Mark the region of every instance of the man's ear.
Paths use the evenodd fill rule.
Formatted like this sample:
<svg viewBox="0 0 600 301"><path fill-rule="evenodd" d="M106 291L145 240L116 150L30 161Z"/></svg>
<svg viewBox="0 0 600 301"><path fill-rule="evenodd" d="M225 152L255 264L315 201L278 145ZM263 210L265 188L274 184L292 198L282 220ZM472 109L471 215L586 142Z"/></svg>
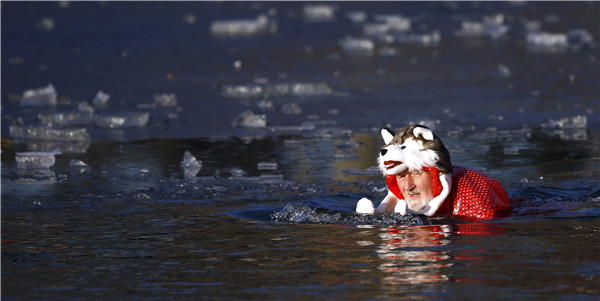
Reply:
<svg viewBox="0 0 600 301"><path fill-rule="evenodd" d="M388 128L386 127L381 130L381 134L386 145L390 143L393 140L395 133Z"/></svg>
<svg viewBox="0 0 600 301"><path fill-rule="evenodd" d="M415 126L415 127L413 130L413 135L416 137L421 136L425 139L431 141L435 140L434 139L434 136L432 131L429 128L421 126Z"/></svg>

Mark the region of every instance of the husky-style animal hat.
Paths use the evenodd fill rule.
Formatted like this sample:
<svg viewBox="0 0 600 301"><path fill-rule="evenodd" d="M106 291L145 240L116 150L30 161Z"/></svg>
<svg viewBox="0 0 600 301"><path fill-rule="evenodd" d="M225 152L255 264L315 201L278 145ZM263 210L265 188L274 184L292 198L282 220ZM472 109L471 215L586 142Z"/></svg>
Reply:
<svg viewBox="0 0 600 301"><path fill-rule="evenodd" d="M388 206L395 206L394 211L406 214L407 204L404 200L396 181L395 176L407 170L411 172L425 170L432 172L433 180L432 186L434 197L426 207L412 214L423 214L429 216L435 214L449 194L452 186L452 167L449 153L439 137L428 128L421 125L411 125L400 129L396 134L388 128L381 129L381 134L386 145L380 151L378 161L380 169L385 176L388 183L388 194L375 211L380 212L389 212ZM357 203L357 212L364 213L370 213L374 211L372 203L367 198Z"/></svg>
<svg viewBox="0 0 600 301"><path fill-rule="evenodd" d="M436 135L427 127L420 125L412 125L400 129L396 134L388 128L381 129L382 138L386 144L381 150L378 158L379 166L384 175L396 175L402 173L407 169L411 172L421 170L425 167L430 167L435 168L442 174L452 173L452 167L449 153L440 138Z"/></svg>

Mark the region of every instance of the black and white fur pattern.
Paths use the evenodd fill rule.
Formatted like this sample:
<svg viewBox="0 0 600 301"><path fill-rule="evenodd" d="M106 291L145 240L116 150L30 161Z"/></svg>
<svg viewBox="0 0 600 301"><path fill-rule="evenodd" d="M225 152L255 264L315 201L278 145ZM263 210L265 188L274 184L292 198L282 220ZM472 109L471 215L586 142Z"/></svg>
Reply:
<svg viewBox="0 0 600 301"><path fill-rule="evenodd" d="M396 133L387 128L381 129L381 134L386 145L381 149L378 161L379 167L384 175L397 175L408 169L411 172L420 170L424 167L435 167L439 172L439 179L442 185L442 192L434 198L422 209L417 211L409 210L405 200L399 200L389 189L387 195L376 209L368 198L363 198L357 203L356 212L366 214L389 212L398 212L404 215L408 212L412 214L422 214L430 216L436 212L449 194L452 183L452 168L449 153L439 137L428 128L421 125L411 125L401 129Z"/></svg>

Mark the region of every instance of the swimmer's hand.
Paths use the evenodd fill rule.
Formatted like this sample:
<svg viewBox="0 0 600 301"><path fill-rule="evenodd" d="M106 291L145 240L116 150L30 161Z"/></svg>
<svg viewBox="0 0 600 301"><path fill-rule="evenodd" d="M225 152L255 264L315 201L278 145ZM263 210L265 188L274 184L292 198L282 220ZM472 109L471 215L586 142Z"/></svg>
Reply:
<svg viewBox="0 0 600 301"><path fill-rule="evenodd" d="M373 203L369 199L365 198L361 198L357 203L356 208L356 212L360 214L373 214L375 210Z"/></svg>
<svg viewBox="0 0 600 301"><path fill-rule="evenodd" d="M402 199L397 202L395 208L394 207L394 212L399 213L403 216L406 215L407 210L408 206L406 201Z"/></svg>

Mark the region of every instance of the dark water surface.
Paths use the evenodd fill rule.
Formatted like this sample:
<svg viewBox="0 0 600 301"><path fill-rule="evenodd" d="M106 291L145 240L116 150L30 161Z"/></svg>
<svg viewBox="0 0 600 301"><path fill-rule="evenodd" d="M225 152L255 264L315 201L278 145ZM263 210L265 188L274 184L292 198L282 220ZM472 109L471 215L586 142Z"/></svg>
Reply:
<svg viewBox="0 0 600 301"><path fill-rule="evenodd" d="M499 3L391 3L336 2L327 4L335 16L319 20L304 15L309 3L196 2L190 3L36 3L2 2L2 298L7 300L122 299L451 299L596 300L600 297L600 76L598 71L599 3ZM385 181L377 169L375 160L382 143L378 130L383 126L400 127L416 121L433 127L449 149L454 164L476 169L500 181L514 200L508 217L469 224L447 218L433 218L422 225L399 226L326 224L327 218L339 213L350 215L359 199L366 196L378 203L386 194ZM91 121L66 128L85 128L92 139L73 142L40 140L11 136L9 126L42 126L41 114L76 112L82 101L92 105L95 116L119 112L148 112L150 122L141 128L105 129ZM257 35L225 37L211 34L210 25L213 20L253 19L264 13L278 28ZM411 30L386 37L369 36L362 28L388 14L410 18ZM271 219L288 204L323 213L323 224L288 223ZM57 89L57 106L21 106L23 91L50 83ZM29 151L59 151L51 168L18 169L15 154ZM526 36L541 37L543 32L569 34L566 44L532 45ZM365 38L375 43L372 52L348 51L340 41L347 37ZM245 109L267 118L259 128L245 127L238 117ZM196 174L190 174L180 165L186 151L203 163ZM483 33L466 35L460 32L465 20L488 25ZM163 107L154 103L154 94L176 94L177 106ZM111 95L106 107L93 106L92 99L99 89ZM438 31L442 41L431 44L410 40ZM367 17L356 24L346 16L350 12ZM239 96L226 91L232 86L248 88ZM268 91L275 85L310 89ZM41 22L47 16L55 25Z"/></svg>

